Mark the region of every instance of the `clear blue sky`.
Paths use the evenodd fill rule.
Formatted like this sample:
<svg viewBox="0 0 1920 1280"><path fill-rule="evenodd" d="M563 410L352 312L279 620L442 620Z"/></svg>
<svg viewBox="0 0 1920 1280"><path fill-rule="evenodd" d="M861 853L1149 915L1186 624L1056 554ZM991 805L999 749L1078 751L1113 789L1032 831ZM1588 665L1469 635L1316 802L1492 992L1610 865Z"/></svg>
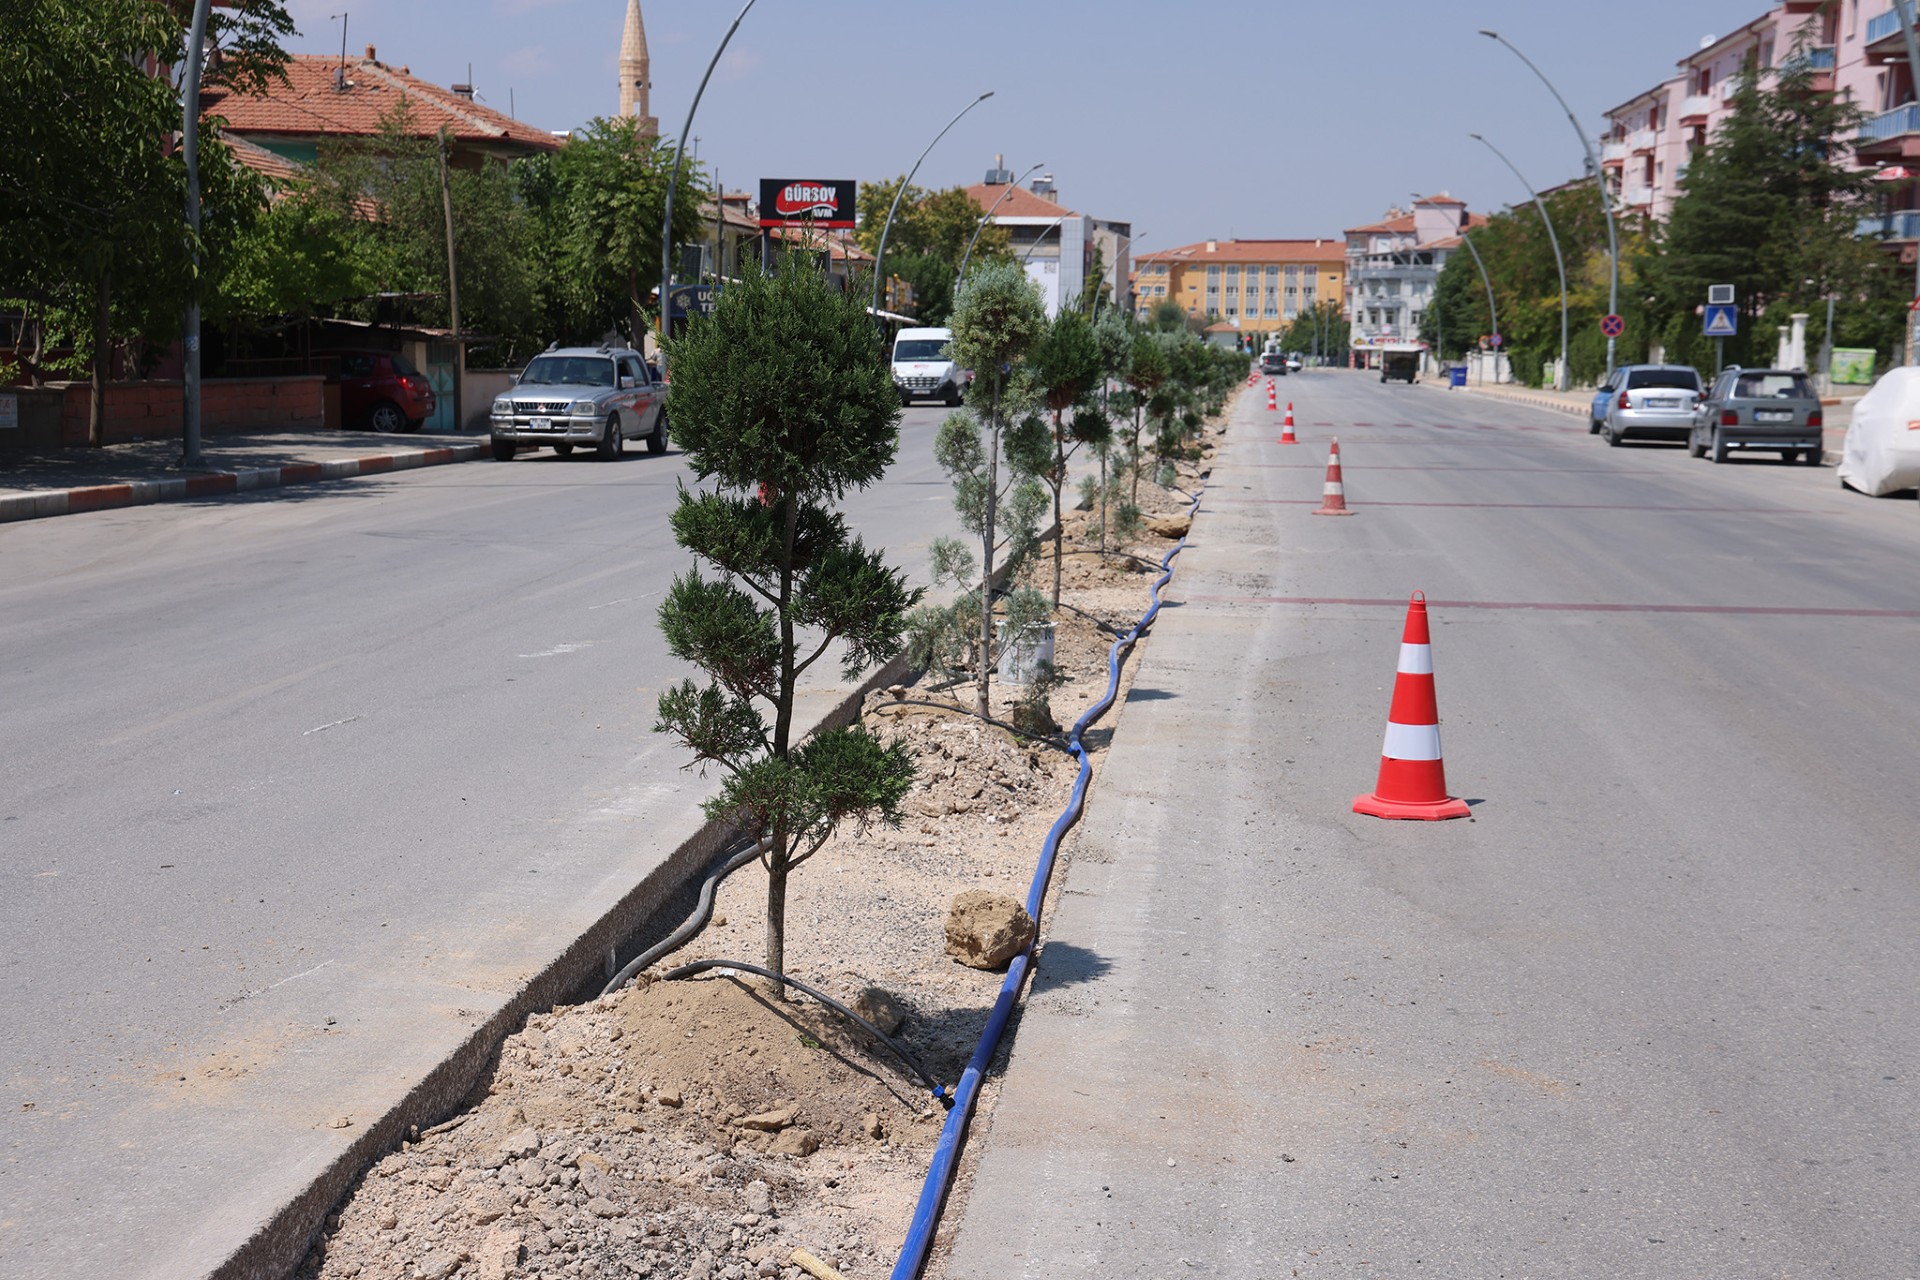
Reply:
<svg viewBox="0 0 1920 1280"><path fill-rule="evenodd" d="M1544 87L1507 51L1475 31L1496 28L1548 74L1594 135L1605 111L1669 76L1680 56L1768 11L1764 0L1509 0L1237 3L1128 0L757 0L709 85L692 129L699 157L736 190L766 177L872 179L902 174L948 119L981 91L995 91L941 140L916 180L933 187L979 182L998 152L1016 172L1045 160L1069 208L1133 222L1143 252L1204 239L1335 236L1419 192L1448 191L1483 212L1522 198L1518 183L1469 133L1482 132L1542 188L1579 174L1582 158L1571 128ZM617 60L626 0L289 0L300 31L295 52L339 53L343 8L350 55L375 43L382 58L442 84L472 79L483 101L541 127L564 130L617 110ZM653 110L667 135L678 134L707 61L744 0L642 0L653 61Z"/></svg>

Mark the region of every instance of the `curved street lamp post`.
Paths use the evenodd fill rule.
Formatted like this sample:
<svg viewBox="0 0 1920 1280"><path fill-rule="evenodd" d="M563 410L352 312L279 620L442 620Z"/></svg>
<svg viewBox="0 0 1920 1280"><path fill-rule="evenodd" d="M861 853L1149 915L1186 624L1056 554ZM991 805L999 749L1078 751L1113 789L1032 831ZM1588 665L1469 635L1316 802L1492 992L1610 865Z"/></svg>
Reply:
<svg viewBox="0 0 1920 1280"><path fill-rule="evenodd" d="M982 231L996 209L1030 175L1044 166L1045 161L1032 166L1011 183L1007 187L980 218L965 250L955 281L956 293L964 277L971 254Z"/></svg>
<svg viewBox="0 0 1920 1280"><path fill-rule="evenodd" d="M660 333L663 339L670 333L670 298L672 221L675 193L685 154L685 140L689 137L695 113L711 75L731 38L756 0L747 1L720 41L702 77L693 99L682 131L675 144L675 164L666 196L662 235L662 261L659 297Z"/></svg>
<svg viewBox="0 0 1920 1280"><path fill-rule="evenodd" d="M1478 133L1470 133L1470 137L1484 145L1500 159L1531 194L1548 233L1556 261L1560 285L1560 310L1561 316L1560 357L1555 384L1557 390L1566 391L1568 379L1568 289L1565 265L1559 241L1543 198L1534 190L1514 164L1493 144Z"/></svg>
<svg viewBox="0 0 1920 1280"><path fill-rule="evenodd" d="M1461 238L1463 243L1472 255L1482 277L1488 297L1492 335L1496 339L1500 338L1494 295L1489 277L1482 260L1467 231L1463 228ZM1499 383L1500 358L1501 344L1497 341L1494 345L1494 360L1495 384Z"/></svg>
<svg viewBox="0 0 1920 1280"><path fill-rule="evenodd" d="M944 135L966 114L981 102L993 96L994 91L986 91L962 108L932 140L923 151L897 190L885 221L875 257L873 294L870 309L877 323L880 308L884 255L891 226L903 195L910 185L922 162Z"/></svg>
<svg viewBox="0 0 1920 1280"><path fill-rule="evenodd" d="M1592 142L1565 100L1540 69L1511 43L1492 30L1480 29L1478 33L1491 39L1507 48L1526 65L1549 90L1564 111L1583 147L1589 167L1599 188L1608 231L1609 249L1609 315L1618 314L1618 290L1619 282L1617 233L1611 195ZM1607 339L1607 372L1610 376L1615 366L1616 338L1610 335ZM1900 7L1900 0L1895 0L1896 9Z"/></svg>

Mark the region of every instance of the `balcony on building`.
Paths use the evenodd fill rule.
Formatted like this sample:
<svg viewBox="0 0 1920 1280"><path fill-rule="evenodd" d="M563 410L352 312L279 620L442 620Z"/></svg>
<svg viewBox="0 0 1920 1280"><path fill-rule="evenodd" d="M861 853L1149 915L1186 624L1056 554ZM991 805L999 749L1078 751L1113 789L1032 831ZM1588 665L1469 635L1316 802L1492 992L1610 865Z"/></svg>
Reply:
<svg viewBox="0 0 1920 1280"><path fill-rule="evenodd" d="M1654 189L1649 183L1628 183L1624 189L1622 202L1629 207L1639 209L1649 209L1653 205Z"/></svg>
<svg viewBox="0 0 1920 1280"><path fill-rule="evenodd" d="M1834 86L1834 75L1837 59L1836 49L1832 46L1813 46L1785 57L1781 63L1781 72L1789 72L1804 67L1811 71L1811 89L1817 93L1831 93Z"/></svg>
<svg viewBox="0 0 1920 1280"><path fill-rule="evenodd" d="M1657 139L1656 131L1651 128L1641 128L1629 133L1627 141L1628 150L1634 154L1650 153L1654 149Z"/></svg>
<svg viewBox="0 0 1920 1280"><path fill-rule="evenodd" d="M1603 166L1618 166L1624 163L1627 153L1627 146L1624 140L1614 140L1610 139L1602 142L1601 155Z"/></svg>
<svg viewBox="0 0 1920 1280"><path fill-rule="evenodd" d="M1718 102L1714 95L1707 93L1687 95L1682 101L1679 109L1678 122L1682 127L1691 127L1707 124Z"/></svg>
<svg viewBox="0 0 1920 1280"><path fill-rule="evenodd" d="M1898 13L1889 7L1886 11L1868 21L1863 52L1870 61L1889 55L1904 56L1905 50L1903 35Z"/></svg>
<svg viewBox="0 0 1920 1280"><path fill-rule="evenodd" d="M1895 159L1920 159L1920 103L1909 103L1869 119L1863 124L1855 138L1855 153L1860 160L1882 163Z"/></svg>
<svg viewBox="0 0 1920 1280"><path fill-rule="evenodd" d="M1856 223L1856 236L1865 239L1881 239L1893 241L1920 240L1920 210L1900 210L1881 215L1862 217Z"/></svg>

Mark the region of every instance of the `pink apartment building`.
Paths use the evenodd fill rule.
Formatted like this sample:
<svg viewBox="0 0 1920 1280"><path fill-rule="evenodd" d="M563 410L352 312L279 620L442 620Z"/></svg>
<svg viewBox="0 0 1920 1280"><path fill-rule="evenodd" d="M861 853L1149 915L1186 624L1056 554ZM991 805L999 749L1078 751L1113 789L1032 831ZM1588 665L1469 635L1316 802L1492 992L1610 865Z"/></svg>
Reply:
<svg viewBox="0 0 1920 1280"><path fill-rule="evenodd" d="M1920 174L1920 114L1898 18L1888 0L1786 0L1729 34L1704 38L1697 50L1678 61L1676 75L1606 112L1609 124L1601 140L1601 164L1618 210L1661 219L1671 208L1690 159L1732 109L1729 101L1739 77L1750 70L1769 76L1796 57L1811 64L1819 90L1841 94L1869 114L1857 137L1846 139L1859 166L1876 169L1911 168ZM1914 180L1886 182L1884 215L1861 219L1860 234L1888 236L1911 262L1920 238L1920 208Z"/></svg>

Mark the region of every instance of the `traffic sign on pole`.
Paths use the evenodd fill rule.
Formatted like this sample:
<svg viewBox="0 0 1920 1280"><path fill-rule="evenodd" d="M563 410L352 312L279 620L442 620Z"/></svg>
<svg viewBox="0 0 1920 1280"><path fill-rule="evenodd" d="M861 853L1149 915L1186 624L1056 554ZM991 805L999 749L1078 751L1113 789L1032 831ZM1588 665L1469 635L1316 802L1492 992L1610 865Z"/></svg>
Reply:
<svg viewBox="0 0 1920 1280"><path fill-rule="evenodd" d="M1499 348L1503 342L1503 338L1501 334L1496 333L1491 335L1490 342L1494 348Z"/></svg>
<svg viewBox="0 0 1920 1280"><path fill-rule="evenodd" d="M1737 335L1737 311L1735 306L1730 304L1716 304L1707 306L1704 310L1704 336L1728 337Z"/></svg>
<svg viewBox="0 0 1920 1280"><path fill-rule="evenodd" d="M1610 338L1616 338L1627 331L1627 322L1625 316L1613 315L1600 316L1600 332L1605 334Z"/></svg>

